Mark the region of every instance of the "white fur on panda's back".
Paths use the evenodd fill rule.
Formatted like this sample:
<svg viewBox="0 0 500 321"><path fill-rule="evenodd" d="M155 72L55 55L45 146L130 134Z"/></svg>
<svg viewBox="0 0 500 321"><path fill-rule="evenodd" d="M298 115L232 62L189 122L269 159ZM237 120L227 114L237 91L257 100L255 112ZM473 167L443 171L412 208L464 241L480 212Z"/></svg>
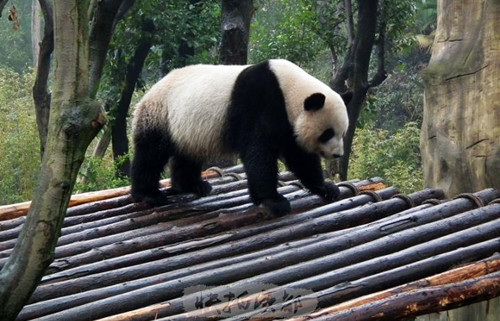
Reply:
<svg viewBox="0 0 500 321"><path fill-rule="evenodd" d="M222 153L221 138L226 113L229 104L232 90L237 77L246 66L230 66L194 65L174 70L153 86L140 102L134 116L135 121L141 117L142 126L145 125L168 130L175 143L185 153L203 160ZM134 131L141 131L134 122ZM162 112L157 112L159 107Z"/></svg>

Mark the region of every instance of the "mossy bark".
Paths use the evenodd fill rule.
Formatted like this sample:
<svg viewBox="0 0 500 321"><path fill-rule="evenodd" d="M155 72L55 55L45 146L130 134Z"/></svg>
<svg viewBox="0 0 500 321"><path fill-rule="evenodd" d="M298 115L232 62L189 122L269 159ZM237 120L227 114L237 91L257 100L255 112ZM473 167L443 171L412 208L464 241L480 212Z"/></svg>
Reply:
<svg viewBox="0 0 500 321"><path fill-rule="evenodd" d="M439 0L438 5L438 25L429 66L423 73L425 84L425 104L421 140L421 148L426 186L443 188L449 197L459 193L476 191L488 187L500 188L500 32L500 2L496 0L477 1L473 0Z"/></svg>
<svg viewBox="0 0 500 321"><path fill-rule="evenodd" d="M423 163L425 184L429 187L442 188L449 197L459 193L476 191L489 187L500 188L500 9L500 1L496 0L438 0L438 25L429 66L423 73L425 84L425 104L421 140L421 148ZM500 297L496 299L436 315L421 317L417 320L479 321L486 320L497 320L500 303Z"/></svg>
<svg viewBox="0 0 500 321"><path fill-rule="evenodd" d="M13 320L32 293L48 265L52 262L54 250L77 173L83 160L87 147L106 120L99 105L89 98L89 87L88 12L89 0L54 1L54 12L55 52L54 91L49 122L49 128L46 149L43 157L40 178L27 219L13 252L0 274L0 314L3 320Z"/></svg>

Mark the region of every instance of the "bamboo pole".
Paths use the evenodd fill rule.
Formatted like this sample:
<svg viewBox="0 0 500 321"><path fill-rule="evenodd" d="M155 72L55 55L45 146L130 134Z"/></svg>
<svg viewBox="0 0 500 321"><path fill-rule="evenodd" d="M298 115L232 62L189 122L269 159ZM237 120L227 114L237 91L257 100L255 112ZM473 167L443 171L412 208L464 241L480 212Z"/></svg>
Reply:
<svg viewBox="0 0 500 321"><path fill-rule="evenodd" d="M331 315L370 303L375 302L404 293L416 290L437 286L448 285L465 281L471 279L478 278L496 272L500 271L500 254L496 254L491 257L480 261L457 268L426 278L422 279L400 286L354 299L337 305L332 306L310 314L291 319L288 321L304 321L324 316Z"/></svg>
<svg viewBox="0 0 500 321"><path fill-rule="evenodd" d="M404 319L430 313L434 313L455 308L500 296L500 272L495 272L484 276L451 284L431 287L416 290L363 305L336 314L314 319L317 321L349 321L364 320L391 321Z"/></svg>
<svg viewBox="0 0 500 321"><path fill-rule="evenodd" d="M132 320L137 321L149 320L161 318L171 313L165 313L165 311L172 311L172 304L176 301L186 302L188 300L193 300L193 297L185 297L169 300L161 300L162 303L155 304L134 310L130 311L131 306L136 304L135 301L121 301L119 307L102 305L103 301L112 301L112 298L106 299L96 302L96 304L88 304L36 319L40 321L55 320L64 320L64 318L71 317L76 320L81 320L76 317L79 311L85 311L88 317L95 318L103 317L100 321ZM465 262L463 257L469 257L469 260L473 260L482 255L486 257L490 256L498 247L500 243L496 240L491 240L464 248L426 259L410 266L415 268L415 266L422 272L422 268L427 268L426 274L429 275L440 269L446 270L457 264L457 262ZM263 311L256 311L256 312L225 319L229 321L254 320L271 320L280 316L275 314L271 317L265 315ZM163 320L197 320L197 318L189 319L183 318L186 316L181 314L180 318L169 316ZM156 295L148 291L144 291L143 295L149 295L151 300L146 301L153 302ZM304 307L308 302L315 302L304 296L301 301ZM234 285L226 285L224 289L226 292L228 288L235 289ZM208 318L202 317L201 320L217 320L217 317ZM421 278L422 273L413 275L417 279ZM105 310L95 311L95 307L105 308ZM116 310L128 311L116 314ZM404 266L398 269L403 271L408 266ZM210 290L214 292L218 289L214 288ZM245 296L241 299L245 303ZM279 311L279 307L271 306L275 308ZM179 312L184 312L182 307ZM136 306L144 306L144 303ZM104 316L109 314L109 318ZM416 272L412 269L411 273ZM177 310L177 303L175 307Z"/></svg>
<svg viewBox="0 0 500 321"><path fill-rule="evenodd" d="M113 238L110 234L115 234L121 231L125 231L132 230L141 224L145 226L149 220L150 223L157 219L160 223L161 218L176 218L173 216L183 217L190 216L203 212L214 211L222 207L230 207L249 202L249 198L242 195L246 195L245 191L238 192L241 198L235 198L235 193L225 193L221 196L213 195L208 197L197 199L194 195L190 194L175 195L168 197L171 199L170 204L162 207L153 208L149 208L144 204L132 204L123 208L113 209L102 211L92 214L81 215L77 217L71 216L64 222L78 220L80 224L72 228L62 228L62 236L58 241L58 245L63 245L78 241L84 241L101 237L98 242L104 243L110 239L114 242L118 242L122 240ZM0 245L0 266L10 254L11 250L15 244L16 238L2 242ZM289 180L294 178L290 172L284 172L280 174L280 179ZM158 230L162 229L161 225L156 227L151 227L152 231L144 230L140 231L144 234L151 234ZM78 219L83 216L87 222L90 219L103 218L88 224L81 224L80 219ZM239 184L232 184L231 189L236 188L244 188L246 185L246 181L240 181ZM282 192L286 193L292 189L297 191L298 187L289 186L282 188ZM233 182L236 178L231 176L223 177L226 182ZM66 235L75 231L82 230L81 234ZM126 233L122 233L119 237L125 239L129 238ZM136 230L127 234L132 234L136 237L140 236ZM117 222L115 226L103 226L107 223ZM220 192L220 186L213 189ZM72 246L70 251L76 251L76 248ZM66 251L60 247L56 251ZM206 206L199 206L204 203L210 203ZM227 192L223 185L222 192ZM78 244L81 248L86 244ZM93 206L97 203L93 203L88 206ZM12 236L12 233L6 233L7 235ZM56 252L56 258L60 257ZM89 232L90 228L96 227ZM203 218L199 216L199 221ZM94 243L93 246L100 245ZM215 212L212 217L217 214Z"/></svg>
<svg viewBox="0 0 500 321"><path fill-rule="evenodd" d="M81 193L82 194L76 194L71 197L68 207L71 207L87 203L94 202L126 195L130 194L130 186L120 187L101 191ZM32 202L30 201L20 203L0 206L0 220L7 220L23 216L25 216ZM205 179L219 177L218 173L212 170L209 170L202 173L202 175ZM170 186L170 179L160 181L160 187L166 187Z"/></svg>
<svg viewBox="0 0 500 321"><path fill-rule="evenodd" d="M309 297L302 297L302 305L308 302L323 306L329 306L350 298L386 288L393 282L400 282L406 278L409 281L417 279L432 271L449 268L453 261L465 253L474 257L481 251L489 256L494 253L496 247L500 246L500 239L493 239L500 236L500 218L489 222L499 216L500 204L487 210L481 209L469 212L475 217L472 221L464 221L460 217L446 222L436 222L404 231L333 254L328 257L305 263L299 266L291 266L269 274L262 274L256 277L228 285L227 288L244 289L252 283L269 283L283 285L272 291L276 293L295 288L312 290L316 292ZM167 309L161 311L160 316L172 315L182 312L184 301L191 299L185 296L180 299L171 300ZM477 246L477 254L471 250L459 251L445 260L433 259L432 255L441 255L446 257L446 253L458 247L472 246L476 242L488 243L486 246ZM214 316L215 310L222 310L223 306L215 306L203 311L193 312L189 317L222 319L225 315ZM264 321L285 316L273 313L266 320L264 311L260 310L234 320L247 320L254 316ZM455 227L450 227L441 233L441 229L456 223L459 230L469 226L473 227L452 234ZM293 283L293 276L307 276L304 271L313 276ZM424 258L430 258L426 267L422 267L417 263ZM273 308L278 311L286 310L283 304ZM327 272L317 268L322 265L327 265L329 269ZM172 320L181 320L189 315L182 315ZM482 217L486 212L490 217L483 221ZM249 302L255 302L255 296L248 298ZM233 309L240 303L234 301ZM473 220L476 224L484 222L478 226L474 226ZM465 213L458 216L469 216ZM402 266L399 271L393 271ZM324 289L329 286L333 288Z"/></svg>
<svg viewBox="0 0 500 321"><path fill-rule="evenodd" d="M442 272L456 265L476 259L482 259L491 255L497 251L500 246L500 218L496 220L449 235L434 240L402 251L356 264L345 268L335 269L323 275L287 284L286 287L294 287L312 289L317 292L309 297L303 297L304 302L313 302L318 307L331 306L352 298L382 290L408 282ZM261 320L271 320L279 315L275 314L271 317L264 317L264 310L260 310L233 318L230 321L237 321L248 320L254 316ZM490 235L485 237L486 241L479 242L483 237L483 231ZM169 301L170 311L176 303ZM274 309L278 311L284 306L277 305ZM331 288L320 290L327 286ZM463 244L473 244L468 246Z"/></svg>
<svg viewBox="0 0 500 321"><path fill-rule="evenodd" d="M82 265L102 261L102 257L111 258L170 244L170 233L174 240L180 236L173 230L169 233L162 232L146 236L131 239L123 242L110 244L100 247L92 247L92 249L83 253L55 260L47 272L52 273L58 271L65 270ZM231 241L256 234L261 233L287 225L291 225L317 216L326 214L331 209L338 211L360 205L372 200L371 196L365 195L353 201L340 201L324 206L323 212L316 210L294 216L288 216L281 219L268 222L264 225L244 229L238 233L234 232ZM245 208L237 207L232 210L236 220L244 225L246 220L255 219L256 212L250 213L248 219L243 212L252 207L249 203ZM383 197L389 197L396 192L392 187L378 192ZM352 195L352 191L347 188L341 187L341 199ZM232 215L230 210L216 212L218 215L224 212L224 216ZM319 197L309 196L319 202L322 202ZM359 181L360 185L366 184L367 181ZM301 200L293 200L292 205L296 202ZM158 255L163 255L159 251ZM153 259L148 254L149 259ZM196 229L195 226L190 229Z"/></svg>
<svg viewBox="0 0 500 321"><path fill-rule="evenodd" d="M239 278L249 274L258 274L264 271L270 271L281 266L286 262L286 264L292 264L312 258L324 255L336 247L337 240L333 239L326 239L317 246L318 239L316 238L311 240L311 244L295 248L291 248L287 251L285 246L273 256L268 253L264 256L260 255L261 258L251 261L246 257L242 258L238 264L229 264L229 262L221 262L223 266L219 268L215 271L211 268L195 276L191 275L186 276L192 284L196 284L205 279L202 273L206 273L209 278L217 277L228 278L226 277ZM48 309L70 308L66 304L74 304L79 301L76 297L62 299L57 299L32 305L26 308L35 313L46 313ZM154 285L161 287L166 284L170 284L171 288L154 291L155 294L149 293L148 298L152 295L169 295L170 292L174 296L182 292L183 288L187 284L177 282L182 275L176 275L171 272L167 276L174 278L169 282L163 282L163 279L159 278L162 284ZM381 212L387 212L387 209L392 209L396 212L402 208L397 209L389 203L400 203L402 207L408 206L406 202L400 199L391 199L386 206L381 203L377 203ZM107 275L101 280L92 282L88 280L84 283L100 283L110 279L111 275ZM310 226L315 226L322 227L327 225L325 220L320 224L317 222L312 222ZM298 234L288 229L282 231L288 235L293 235ZM351 218L359 224L359 219L363 214ZM140 270L152 271L152 267L150 266L146 269L140 267ZM194 266L188 271L188 274L195 273ZM213 279L212 283L219 284L221 280ZM353 243L345 242L344 247L348 247ZM358 208L370 212L365 206ZM115 302L113 306L118 307L121 303ZM309 273L317 273L316 269L312 269ZM127 295L133 291L128 291L122 295ZM325 264L320 264L319 267L324 268ZM163 262L159 266L166 266ZM321 232L321 230L316 230L315 233ZM121 272L127 273L130 269ZM212 248L210 253L214 253ZM198 255L193 255L193 257L198 257ZM176 258L175 262L178 262L178 258ZM329 247L326 245L330 243Z"/></svg>
<svg viewBox="0 0 500 321"><path fill-rule="evenodd" d="M111 270L110 274L99 275L100 280L94 279L90 280L80 279L67 280L67 283L79 283L72 286L76 289L80 288L77 293L90 284L110 285L120 281L114 281L113 270L139 263L147 263L147 266L140 266L129 268L121 274L123 281L130 280L124 276L139 273L143 276L150 275L173 269L177 266L187 266L203 262L207 260L240 254L264 248L302 237L307 237L327 229L331 224L322 224L319 230L311 220L302 219L302 223L296 219L296 224L285 218L276 221L270 231L267 225L250 228L243 228L226 233L223 239L224 242L233 241L229 244L223 244L219 246L184 255L157 261L172 251L168 247L152 251L145 251L123 257L96 262L95 264L78 267L47 276L43 279L42 284L34 294L33 299L37 300L39 293L43 292L45 282L51 283L60 280L69 279L73 275L89 275ZM356 200L347 200L339 202L338 209L346 205L355 206L371 199L370 195L359 195ZM62 290L57 283L46 285L52 289L53 296L60 295ZM383 197L389 197L392 189L381 191ZM353 224L345 221L336 225ZM186 248L192 250L192 244L188 243ZM182 246L176 244L177 248ZM215 245L215 241L210 244ZM46 293L44 298L48 297Z"/></svg>
<svg viewBox="0 0 500 321"><path fill-rule="evenodd" d="M447 246L461 246L462 242L476 242L483 237L487 238L490 237L499 231L500 231L500 226L498 222L494 224L484 224L484 228L482 225L480 228L476 227L472 232L466 235L461 234L461 235L455 237L458 243L454 243L446 240L448 239L441 240L436 244L430 243L429 247L429 251L436 251L443 250L443 247L438 247L441 243ZM466 252L465 256L469 259L474 257L474 255L484 255L484 253L492 253L491 250L498 249L499 243L494 240L489 242L487 246L483 246L484 244L477 245L476 247L469 247ZM391 231L393 232L396 227L408 227L407 223L415 219L411 218L402 218L400 217L398 221L388 222L383 222L385 223L377 228L382 231ZM454 208L458 207L463 206L464 203L468 203L470 208L471 204L468 199L461 198L450 202L453 206L448 206L451 204L443 204L429 208L434 209L439 206L439 213L444 211L444 209L450 211L454 211ZM498 218L498 204L493 204L487 207L475 211L478 213L483 213L482 215L478 214L472 215L474 217L480 218L484 217L484 211L489 209L493 209L493 215L497 215ZM456 264L458 258L464 258L464 253L463 251L459 253L453 253L454 255L450 260L449 256L445 263L449 265L452 264ZM400 269L399 274L393 273L389 273L388 276L398 275L399 278L405 277L405 272L409 271L406 266L404 269ZM126 304L127 308L132 304L136 304L136 300L132 300L132 302L115 302L116 305L122 304ZM158 293L155 292L151 293L146 291L148 299L153 300ZM414 273L421 273L422 268L419 266L416 267L420 267L420 269L414 267ZM429 262L427 270L431 267L436 267L435 262ZM102 311L103 307L93 306L89 308L92 310L97 309ZM484 193L477 193L483 196L487 199L492 196ZM61 316L61 314L56 314L52 316L47 316L48 320L53 317L55 318L57 315ZM395 199L391 202L405 202L401 199ZM412 212L414 217L418 217L420 213L416 212ZM53 305L57 302L51 301L53 302L47 301L46 304L51 304ZM470 222L463 222L464 226L469 226ZM73 312L78 311L79 307L75 307L77 308L72 308ZM174 301L170 301L168 306L172 307ZM449 225L453 226L455 224L445 223L445 227ZM397 257L395 261L400 261L405 262ZM437 225L436 229L440 229L442 227ZM380 276L374 279L382 280ZM125 296L130 293L128 290L125 294ZM399 243L394 241L394 239L392 239L392 243ZM313 280L311 282L319 282L321 281ZM321 225L317 221L315 225ZM380 261L379 264L375 264L375 266L380 266ZM377 247L383 247L383 244L382 244ZM344 253L344 256L351 257ZM416 252L421 254L421 250ZM375 204L379 206L381 203ZM438 219L442 218L442 214ZM403 259L407 257L404 255ZM386 244L390 246L390 243ZM179 281L183 281L180 278ZM451 221L453 223L456 221ZM417 222L418 224L422 222ZM132 292L137 292L137 290ZM158 309L155 311L158 312ZM148 287L147 289L152 287ZM120 296L123 297L124 295Z"/></svg>

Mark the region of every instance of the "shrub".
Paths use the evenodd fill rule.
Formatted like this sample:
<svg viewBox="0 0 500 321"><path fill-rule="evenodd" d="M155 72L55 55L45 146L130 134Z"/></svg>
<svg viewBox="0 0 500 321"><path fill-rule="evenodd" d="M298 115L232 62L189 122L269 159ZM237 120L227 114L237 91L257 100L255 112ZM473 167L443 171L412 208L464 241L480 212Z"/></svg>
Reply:
<svg viewBox="0 0 500 321"><path fill-rule="evenodd" d="M34 107L32 99L31 89L33 82L33 74L29 73L22 75L10 70L0 68L0 193L0 204L8 204L23 201L30 199L37 180L40 163L40 148Z"/></svg>
<svg viewBox="0 0 500 321"><path fill-rule="evenodd" d="M117 167L130 157L130 155L126 155L120 158L115 162L109 152L104 158L87 156L85 160L84 164L81 168L79 177L74 188L74 193L103 190L112 188L126 186L130 184L128 177L121 177L117 176ZM81 170L85 167L85 171ZM83 176L83 172L85 172L85 176Z"/></svg>
<svg viewBox="0 0 500 321"><path fill-rule="evenodd" d="M419 149L419 140L420 130L415 122L411 122L399 129L392 135L387 130L377 129L370 127L358 129L353 144L353 150L351 156L349 170L349 176L352 178L365 178L379 176L385 179L387 183L396 187L403 193L409 193L423 188L423 176L421 160Z"/></svg>

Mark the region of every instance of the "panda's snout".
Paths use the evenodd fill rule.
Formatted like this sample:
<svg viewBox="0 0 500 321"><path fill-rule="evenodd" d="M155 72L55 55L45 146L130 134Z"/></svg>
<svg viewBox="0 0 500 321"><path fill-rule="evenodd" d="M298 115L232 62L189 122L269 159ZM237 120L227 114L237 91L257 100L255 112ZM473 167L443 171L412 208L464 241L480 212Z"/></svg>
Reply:
<svg viewBox="0 0 500 321"><path fill-rule="evenodd" d="M343 156L342 154L332 153L334 154L328 154L323 151L321 151L319 152L322 157L326 159L337 158L339 158Z"/></svg>

